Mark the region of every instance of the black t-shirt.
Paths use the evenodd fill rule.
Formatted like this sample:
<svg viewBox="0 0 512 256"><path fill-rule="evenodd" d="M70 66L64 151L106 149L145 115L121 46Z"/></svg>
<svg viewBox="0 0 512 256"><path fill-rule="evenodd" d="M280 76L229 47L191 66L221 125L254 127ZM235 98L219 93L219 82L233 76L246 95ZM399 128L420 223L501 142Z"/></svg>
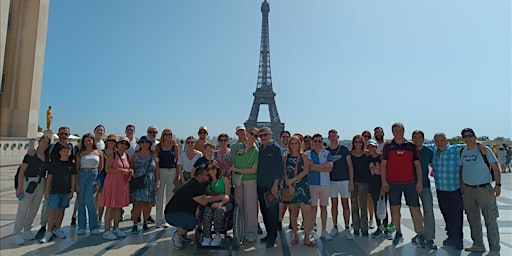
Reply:
<svg viewBox="0 0 512 256"><path fill-rule="evenodd" d="M369 181L370 191L380 191L381 187L381 160L380 153L379 155L375 157L369 156L370 177Z"/></svg>
<svg viewBox="0 0 512 256"><path fill-rule="evenodd" d="M205 166L206 166L210 160L209 160L204 156L196 160L195 164L194 162L194 166L197 170L197 168L202 165Z"/></svg>
<svg viewBox="0 0 512 256"><path fill-rule="evenodd" d="M166 206L164 213L166 214L174 212L185 212L189 213L194 214L198 204L198 203L192 199L197 196L204 195L206 190L206 187L208 183L204 184L199 183L199 182L196 178L192 178L184 184L179 188Z"/></svg>
<svg viewBox="0 0 512 256"><path fill-rule="evenodd" d="M370 170L369 166L370 158L367 156L363 154L362 156L358 157L351 155L351 158L354 170L354 182L364 183L368 183L370 178Z"/></svg>
<svg viewBox="0 0 512 256"><path fill-rule="evenodd" d="M50 192L52 194L69 194L71 191L71 181L72 175L76 175L75 165L68 161L64 161L59 160L55 161L52 161L48 170L48 174L52 176L52 182Z"/></svg>
<svg viewBox="0 0 512 256"><path fill-rule="evenodd" d="M326 147L326 148L330 153L332 157L333 161L333 168L331 172L330 173L330 180L332 181L336 181L349 180L349 170L346 158L349 154L350 156L350 152L347 147L346 147L342 145L338 145L338 147L333 149L329 148L331 147Z"/></svg>
<svg viewBox="0 0 512 256"><path fill-rule="evenodd" d="M41 160L37 155L32 156L26 155L25 156L22 162L28 164L28 166L25 172L25 177L37 177L38 175L42 177L46 177L46 173L48 169L49 163L49 161L45 160L46 161Z"/></svg>

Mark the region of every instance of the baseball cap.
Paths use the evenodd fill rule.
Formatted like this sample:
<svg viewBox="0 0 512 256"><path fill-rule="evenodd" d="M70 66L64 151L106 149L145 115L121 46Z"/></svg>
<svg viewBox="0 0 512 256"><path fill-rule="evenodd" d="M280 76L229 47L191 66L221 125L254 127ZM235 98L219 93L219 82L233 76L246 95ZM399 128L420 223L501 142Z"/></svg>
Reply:
<svg viewBox="0 0 512 256"><path fill-rule="evenodd" d="M235 131L237 131L241 129L243 130L247 130L244 128L246 127L242 125L238 125L238 127L237 125Z"/></svg>
<svg viewBox="0 0 512 256"><path fill-rule="evenodd" d="M367 141L367 144L370 145L378 146L378 145L377 141L376 141L372 139L371 139Z"/></svg>
<svg viewBox="0 0 512 256"><path fill-rule="evenodd" d="M200 130L204 130L207 134L208 132L207 127L205 126L201 126L200 128L199 126L198 133L202 131Z"/></svg>

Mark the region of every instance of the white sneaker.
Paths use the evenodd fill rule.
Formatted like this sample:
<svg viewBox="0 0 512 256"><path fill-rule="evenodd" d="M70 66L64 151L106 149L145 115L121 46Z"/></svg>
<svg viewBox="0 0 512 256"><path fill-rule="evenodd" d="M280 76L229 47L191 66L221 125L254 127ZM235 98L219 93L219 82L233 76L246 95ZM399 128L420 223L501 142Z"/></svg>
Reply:
<svg viewBox="0 0 512 256"><path fill-rule="evenodd" d="M330 232L331 237L333 237L337 236L339 232L338 231L337 227L333 227Z"/></svg>
<svg viewBox="0 0 512 256"><path fill-rule="evenodd" d="M159 226L162 228L167 228L171 226L167 223L164 223Z"/></svg>
<svg viewBox="0 0 512 256"><path fill-rule="evenodd" d="M346 239L351 240L355 239L354 238L354 236L350 230L351 229L345 229L344 231Z"/></svg>
<svg viewBox="0 0 512 256"><path fill-rule="evenodd" d="M111 231L109 230L105 232L104 231L103 238L109 240L113 240L117 239L117 236Z"/></svg>
<svg viewBox="0 0 512 256"><path fill-rule="evenodd" d="M77 235L83 235L87 232L83 229L80 229L77 231Z"/></svg>
<svg viewBox="0 0 512 256"><path fill-rule="evenodd" d="M24 243L24 239L22 235L18 233L19 234L14 235L13 238L12 243L18 245L23 245Z"/></svg>
<svg viewBox="0 0 512 256"><path fill-rule="evenodd" d="M99 234L99 229L95 229L91 231L91 234L95 235Z"/></svg>
<svg viewBox="0 0 512 256"><path fill-rule="evenodd" d="M124 237L122 238L126 237L126 233L124 232L119 228L118 228L112 232L118 237Z"/></svg>
<svg viewBox="0 0 512 256"><path fill-rule="evenodd" d="M177 249L179 249L183 248L182 238L178 235L175 233L173 236L174 247Z"/></svg>
<svg viewBox="0 0 512 256"><path fill-rule="evenodd" d="M214 237L211 241L210 246L214 246L217 247L221 245L221 241L220 237Z"/></svg>
<svg viewBox="0 0 512 256"><path fill-rule="evenodd" d="M63 239L67 236L66 235L62 230L63 229L59 228L55 230L54 229L53 234L56 236L61 239Z"/></svg>
<svg viewBox="0 0 512 256"><path fill-rule="evenodd" d="M315 230L311 230L309 233L309 237L312 238L314 238L316 233Z"/></svg>
<svg viewBox="0 0 512 256"><path fill-rule="evenodd" d="M208 237L203 237L201 244L201 246L206 247L206 246L210 246L212 239Z"/></svg>
<svg viewBox="0 0 512 256"><path fill-rule="evenodd" d="M40 243L45 243L50 241L53 235L52 232L47 231L46 230L45 235L40 241Z"/></svg>
<svg viewBox="0 0 512 256"><path fill-rule="evenodd" d="M23 234L23 238L26 240L34 240L35 238L35 236L32 231L24 231Z"/></svg>
<svg viewBox="0 0 512 256"><path fill-rule="evenodd" d="M326 240L328 241L332 240L332 236L324 229L321 234L321 237Z"/></svg>

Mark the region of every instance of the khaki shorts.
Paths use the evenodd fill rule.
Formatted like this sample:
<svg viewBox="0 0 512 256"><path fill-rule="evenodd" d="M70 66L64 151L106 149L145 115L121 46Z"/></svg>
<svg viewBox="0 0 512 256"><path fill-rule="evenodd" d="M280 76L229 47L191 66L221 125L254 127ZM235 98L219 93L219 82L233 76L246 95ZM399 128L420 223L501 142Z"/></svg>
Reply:
<svg viewBox="0 0 512 256"><path fill-rule="evenodd" d="M330 186L328 185L321 185L323 186L317 185L310 185L311 202L311 206L317 206L318 204L318 200L320 200L320 206L328 206L329 204L329 198Z"/></svg>

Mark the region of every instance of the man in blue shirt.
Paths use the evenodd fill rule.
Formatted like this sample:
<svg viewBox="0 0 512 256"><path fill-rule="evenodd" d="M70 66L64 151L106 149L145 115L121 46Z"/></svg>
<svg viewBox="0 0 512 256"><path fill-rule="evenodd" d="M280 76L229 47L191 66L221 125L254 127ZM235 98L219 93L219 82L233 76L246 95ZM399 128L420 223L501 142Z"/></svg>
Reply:
<svg viewBox="0 0 512 256"><path fill-rule="evenodd" d="M461 134L467 146L461 150L459 163L462 167L462 180L464 184L464 207L470 227L473 244L471 247L465 248L465 251L472 252L485 252L485 247L483 241L481 218L480 213L483 215L487 231L487 236L490 248L490 252L486 255L500 255L500 237L497 223L497 219L499 215L496 199L501 193L501 181L500 170L495 155L488 146L483 154L477 146L475 132L470 128L466 128L462 130ZM490 165L495 179L495 187L491 183L493 182L491 174L489 170Z"/></svg>

